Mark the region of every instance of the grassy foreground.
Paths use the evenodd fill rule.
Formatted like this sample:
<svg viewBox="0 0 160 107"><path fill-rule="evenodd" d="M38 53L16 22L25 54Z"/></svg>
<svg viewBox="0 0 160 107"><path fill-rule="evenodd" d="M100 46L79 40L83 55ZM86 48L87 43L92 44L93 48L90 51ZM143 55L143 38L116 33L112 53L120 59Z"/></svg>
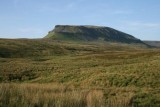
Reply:
<svg viewBox="0 0 160 107"><path fill-rule="evenodd" d="M0 87L0 106L5 107L3 106L12 107L55 107L103 107L105 103L104 100L103 92L100 90L78 90L71 88L73 87L62 86L64 85L46 84L1 84Z"/></svg>
<svg viewBox="0 0 160 107"><path fill-rule="evenodd" d="M75 43L58 41L38 40L0 40L0 50L1 48L0 57L0 106L5 106L16 107L20 106L33 107L43 107L47 106L54 107L160 107L160 49L147 49L129 45L112 43L113 44L103 43Z"/></svg>

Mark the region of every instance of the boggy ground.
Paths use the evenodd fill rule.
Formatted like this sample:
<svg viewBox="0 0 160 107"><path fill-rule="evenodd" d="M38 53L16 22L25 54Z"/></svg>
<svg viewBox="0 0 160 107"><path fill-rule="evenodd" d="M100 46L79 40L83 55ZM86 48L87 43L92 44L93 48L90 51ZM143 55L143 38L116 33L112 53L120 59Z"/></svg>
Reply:
<svg viewBox="0 0 160 107"><path fill-rule="evenodd" d="M1 54L0 63L0 106L16 106L44 107L42 106L57 107L159 107L160 105L160 49L153 49L143 48L136 45L132 45L112 43L77 43L57 41L39 40L1 40L0 43Z"/></svg>

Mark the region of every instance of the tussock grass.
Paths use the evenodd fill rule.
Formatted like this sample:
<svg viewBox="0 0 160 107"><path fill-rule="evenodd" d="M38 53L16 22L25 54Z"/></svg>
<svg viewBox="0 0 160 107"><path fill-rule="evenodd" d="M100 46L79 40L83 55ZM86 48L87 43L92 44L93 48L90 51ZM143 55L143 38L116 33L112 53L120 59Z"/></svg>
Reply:
<svg viewBox="0 0 160 107"><path fill-rule="evenodd" d="M0 81L2 84L0 85L1 91L0 105L5 104L8 106L20 106L24 105L29 106L56 106L60 107L67 106L74 106L85 107L89 106L108 107L159 107L160 105L160 50L156 49L146 49L128 45L121 44L99 43L94 42L84 43L78 42L76 43L72 42L56 41L45 39L47 40L4 40L0 39L0 57ZM6 52L9 54L4 54Z"/></svg>
<svg viewBox="0 0 160 107"><path fill-rule="evenodd" d="M105 107L105 99L102 91L98 90L91 90L88 94L86 99L87 101L87 107Z"/></svg>
<svg viewBox="0 0 160 107"><path fill-rule="evenodd" d="M29 83L24 83L20 84L14 83L1 83L0 86L0 106L3 107L55 107L153 107L151 106L158 107L158 101L160 100L152 98L152 94L150 93L149 89L143 89L143 90L142 94L138 92L140 91L135 88L137 87L119 88L114 87L106 89L81 89L68 85L51 83L47 84ZM146 101L148 102L150 103L146 103Z"/></svg>
<svg viewBox="0 0 160 107"><path fill-rule="evenodd" d="M63 107L100 107L104 106L104 99L103 92L99 90L87 91L89 90L77 90L70 87L62 86L63 85L45 84L0 84L0 106L5 107L3 106L15 107L13 106L20 107Z"/></svg>

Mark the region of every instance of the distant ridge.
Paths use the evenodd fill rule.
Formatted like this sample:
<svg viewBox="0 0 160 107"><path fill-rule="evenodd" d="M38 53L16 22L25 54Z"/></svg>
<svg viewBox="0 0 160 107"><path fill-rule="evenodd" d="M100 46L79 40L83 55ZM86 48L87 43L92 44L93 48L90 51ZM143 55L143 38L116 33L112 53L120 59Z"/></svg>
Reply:
<svg viewBox="0 0 160 107"><path fill-rule="evenodd" d="M144 42L139 39L138 39L133 36L128 34L114 29L109 27L99 26L94 26L86 25L82 26L74 25L56 25L54 29L48 33L48 35L44 38L50 38L58 40L66 40L83 41L106 41L113 42L130 43L134 43L143 44L147 45Z"/></svg>
<svg viewBox="0 0 160 107"><path fill-rule="evenodd" d="M160 41L142 41L145 43L151 46L157 47L160 48Z"/></svg>

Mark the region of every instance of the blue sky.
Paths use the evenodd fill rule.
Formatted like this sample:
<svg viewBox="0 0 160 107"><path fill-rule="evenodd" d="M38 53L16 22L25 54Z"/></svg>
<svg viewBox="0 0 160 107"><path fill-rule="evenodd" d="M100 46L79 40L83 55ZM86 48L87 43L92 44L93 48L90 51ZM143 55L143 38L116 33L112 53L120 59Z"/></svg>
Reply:
<svg viewBox="0 0 160 107"><path fill-rule="evenodd" d="M143 40L160 40L160 0L0 0L0 38L41 38L45 36L48 32L54 28L54 26L58 24L63 25L91 25L108 26L122 31L131 34L136 37Z"/></svg>

